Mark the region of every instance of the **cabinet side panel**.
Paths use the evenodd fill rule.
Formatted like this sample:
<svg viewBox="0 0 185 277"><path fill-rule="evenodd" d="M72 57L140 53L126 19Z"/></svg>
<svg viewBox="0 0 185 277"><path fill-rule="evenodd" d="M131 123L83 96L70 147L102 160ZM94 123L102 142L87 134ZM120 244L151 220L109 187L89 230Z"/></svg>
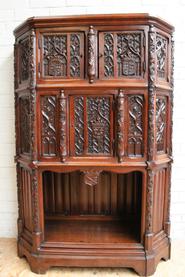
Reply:
<svg viewBox="0 0 185 277"><path fill-rule="evenodd" d="M29 172L23 168L21 168L21 177L22 187L23 203L23 207L24 227L31 232L32 232L32 207L31 190L31 177Z"/></svg>
<svg viewBox="0 0 185 277"><path fill-rule="evenodd" d="M158 171L157 171L155 175L154 182L154 191L153 218L153 232L156 233L162 230L163 230L164 220L164 203L165 197L164 192L165 194L166 175L166 169L162 169Z"/></svg>

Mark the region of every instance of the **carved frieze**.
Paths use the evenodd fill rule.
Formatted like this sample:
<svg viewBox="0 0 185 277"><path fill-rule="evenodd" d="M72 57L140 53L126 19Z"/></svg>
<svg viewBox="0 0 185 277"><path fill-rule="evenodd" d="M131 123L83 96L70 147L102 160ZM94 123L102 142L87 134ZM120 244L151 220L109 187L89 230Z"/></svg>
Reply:
<svg viewBox="0 0 185 277"><path fill-rule="evenodd" d="M60 116L59 114L60 130L60 150L61 160L64 162L66 158L67 152L67 129L66 131L67 125L67 99L65 95L63 89L60 94L59 101L59 108ZM55 131L56 133L56 130Z"/></svg>
<svg viewBox="0 0 185 277"><path fill-rule="evenodd" d="M110 123L110 119L111 107L110 98L108 97L89 97L91 96L87 97L87 117L88 139L88 153L91 154L110 154L111 150L110 127L111 129Z"/></svg>
<svg viewBox="0 0 185 277"><path fill-rule="evenodd" d="M42 96L41 99L41 104L42 124L42 133L41 137L42 149L42 153L45 157L50 155L55 156L56 154L57 148L56 129L56 107L57 109L56 102L56 96Z"/></svg>
<svg viewBox="0 0 185 277"><path fill-rule="evenodd" d="M156 37L156 48L157 66L157 76L162 79L165 79L166 75L167 65L167 39L161 35L157 34Z"/></svg>
<svg viewBox="0 0 185 277"><path fill-rule="evenodd" d="M128 98L128 102L129 120L128 139L128 155L131 156L139 156L143 155L143 115L144 103L143 96L141 95L129 95Z"/></svg>
<svg viewBox="0 0 185 277"><path fill-rule="evenodd" d="M84 97L82 96L79 96L75 97L74 103L75 109L74 107L75 116L74 120L75 126L75 154L78 155L82 155L84 151Z"/></svg>
<svg viewBox="0 0 185 277"><path fill-rule="evenodd" d="M117 55L118 73L118 77L123 76L140 76L141 74L141 34L135 33L118 33L117 36Z"/></svg>
<svg viewBox="0 0 185 277"><path fill-rule="evenodd" d="M91 27L90 25L88 35L87 34L88 41L88 72L89 82L92 83L94 82L94 78L96 73L96 56L95 58L96 50L96 42L95 31L92 25Z"/></svg>
<svg viewBox="0 0 185 277"><path fill-rule="evenodd" d="M125 135L125 131L124 116L124 112L125 98L124 94L122 90L120 90L118 94L117 101L117 147L118 161L121 162L123 161L123 159L125 152Z"/></svg>
<svg viewBox="0 0 185 277"><path fill-rule="evenodd" d="M166 131L166 125L167 107L167 101L166 97L157 97L156 100L156 137L157 151L165 151L165 143L166 135L165 137Z"/></svg>

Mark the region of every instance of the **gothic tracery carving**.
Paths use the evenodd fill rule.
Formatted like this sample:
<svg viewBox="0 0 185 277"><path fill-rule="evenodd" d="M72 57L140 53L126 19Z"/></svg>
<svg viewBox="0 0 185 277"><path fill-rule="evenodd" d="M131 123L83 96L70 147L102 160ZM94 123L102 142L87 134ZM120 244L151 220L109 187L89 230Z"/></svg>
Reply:
<svg viewBox="0 0 185 277"><path fill-rule="evenodd" d="M42 123L42 151L43 155L56 155L56 96L43 96L41 99L41 103Z"/></svg>
<svg viewBox="0 0 185 277"><path fill-rule="evenodd" d="M129 121L128 140L128 147L129 147L128 151L128 155L135 156L144 154L143 153L143 105L143 96L139 95L130 95L132 96L128 96L129 114Z"/></svg>
<svg viewBox="0 0 185 277"><path fill-rule="evenodd" d="M118 76L140 76L141 74L141 34L133 33L118 33L117 36L117 56L118 72Z"/></svg>
<svg viewBox="0 0 185 277"><path fill-rule="evenodd" d="M75 125L75 154L78 155L82 155L84 151L84 97L82 96L77 96L79 97L75 97L74 103L75 107L75 119L74 117Z"/></svg>
<svg viewBox="0 0 185 277"><path fill-rule="evenodd" d="M104 36L104 76L107 77L113 77L114 75L114 35L110 33L105 33Z"/></svg>
<svg viewBox="0 0 185 277"><path fill-rule="evenodd" d="M166 74L166 70L167 54L167 39L164 37L158 34L157 33L156 40L156 47L157 65L157 73L158 77L164 79Z"/></svg>
<svg viewBox="0 0 185 277"><path fill-rule="evenodd" d="M30 141L31 135L31 128L30 115L31 117L30 110L30 104L29 97L23 97L21 98L20 99L20 131L21 137L20 135L21 143L21 153L30 153L31 149Z"/></svg>
<svg viewBox="0 0 185 277"><path fill-rule="evenodd" d="M108 97L87 97L87 114L88 120L87 118L88 138L88 153L93 154L97 154L101 153L106 154L110 154L111 150L110 139L110 111L111 113L110 106L110 98Z"/></svg>
<svg viewBox="0 0 185 277"><path fill-rule="evenodd" d="M80 77L80 35L76 34L71 34L70 37L70 76L73 77Z"/></svg>
<svg viewBox="0 0 185 277"><path fill-rule="evenodd" d="M60 35L45 35L43 39L44 51L43 55L44 65L44 75L47 76L55 76L66 77L67 75L67 36L66 34L62 34Z"/></svg>
<svg viewBox="0 0 185 277"><path fill-rule="evenodd" d="M166 101L166 97L159 97L161 98L156 98L156 135L157 151L165 151L165 139L166 121L166 107L167 103Z"/></svg>

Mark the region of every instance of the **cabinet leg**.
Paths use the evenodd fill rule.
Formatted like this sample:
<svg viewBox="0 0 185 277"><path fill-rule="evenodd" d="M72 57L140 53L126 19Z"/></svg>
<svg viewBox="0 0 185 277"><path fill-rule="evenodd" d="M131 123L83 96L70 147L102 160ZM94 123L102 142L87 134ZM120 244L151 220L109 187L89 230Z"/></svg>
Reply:
<svg viewBox="0 0 185 277"><path fill-rule="evenodd" d="M30 266L31 271L37 274L45 274L49 268L49 266L44 264L39 264L39 265L36 263L31 263Z"/></svg>

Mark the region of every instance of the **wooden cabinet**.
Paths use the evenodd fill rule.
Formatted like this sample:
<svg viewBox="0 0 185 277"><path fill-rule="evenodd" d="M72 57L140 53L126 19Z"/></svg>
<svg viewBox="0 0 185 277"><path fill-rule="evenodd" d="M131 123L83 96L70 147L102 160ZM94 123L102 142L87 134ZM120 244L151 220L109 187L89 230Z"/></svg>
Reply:
<svg viewBox="0 0 185 277"><path fill-rule="evenodd" d="M164 21L145 14L119 15L97 15L31 18L15 29L15 102L16 124L16 153L19 212L18 223L18 253L20 257L25 255L33 272L44 273L50 266L107 267L131 267L139 274L144 276L153 274L159 261L170 257L170 193L172 150L171 134L172 130L173 86L173 27Z"/></svg>

